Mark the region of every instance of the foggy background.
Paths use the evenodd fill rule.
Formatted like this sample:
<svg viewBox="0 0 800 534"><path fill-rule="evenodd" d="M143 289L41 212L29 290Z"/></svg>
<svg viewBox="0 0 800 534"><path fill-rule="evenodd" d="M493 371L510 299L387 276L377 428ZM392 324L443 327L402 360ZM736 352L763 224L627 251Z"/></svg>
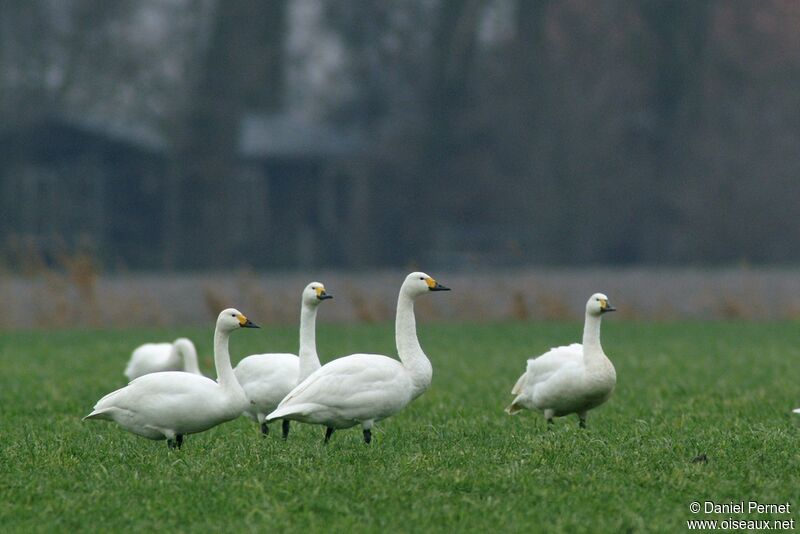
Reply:
<svg viewBox="0 0 800 534"><path fill-rule="evenodd" d="M278 322L296 320L300 290L310 279L321 279L338 301L322 312L333 320L383 320L392 316L396 292L405 270L421 268L454 287L453 297L429 313L448 320L574 318L590 293L603 289L633 317L798 318L800 239L800 4L790 0L559 0L257 1L235 0L0 0L0 327L91 325L101 310L113 325L206 324L217 306L243 301Z"/></svg>

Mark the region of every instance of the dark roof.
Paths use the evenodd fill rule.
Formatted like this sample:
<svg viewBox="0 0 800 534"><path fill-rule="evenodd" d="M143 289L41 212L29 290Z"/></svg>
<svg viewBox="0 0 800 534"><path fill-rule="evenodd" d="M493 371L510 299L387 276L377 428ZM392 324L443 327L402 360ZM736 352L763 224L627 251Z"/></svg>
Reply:
<svg viewBox="0 0 800 534"><path fill-rule="evenodd" d="M38 144L45 143L52 140L52 136L68 139L74 144L84 142L88 139L97 140L116 145L130 147L153 153L164 153L169 145L166 138L157 131L146 126L98 119L85 115L58 113L60 114L43 114L20 121L8 123L0 126L0 136L7 142L17 145L29 143Z"/></svg>
<svg viewBox="0 0 800 534"><path fill-rule="evenodd" d="M169 143L166 137L160 132L144 123L136 123L131 121L111 120L107 118L94 117L87 115L64 114L57 117L61 121L99 136L105 135L115 141L130 144L153 151L166 151L169 147Z"/></svg>
<svg viewBox="0 0 800 534"><path fill-rule="evenodd" d="M366 137L363 132L352 129L343 129L324 123L302 118L285 113L270 114L249 114L242 119L239 129L239 154L245 157L257 159L288 158L347 156L365 151ZM64 128L120 145L124 145L154 153L164 154L170 150L170 140L158 130L140 122L124 121L78 114L51 114L5 129L0 135L9 135L21 140L20 131L31 133L58 128Z"/></svg>
<svg viewBox="0 0 800 534"><path fill-rule="evenodd" d="M366 137L362 132L351 129L346 130L321 122L317 122L283 113L269 115L257 114L248 115L241 121L239 144L241 154L247 157L256 158L282 157L287 158L309 156L323 157L351 155L363 151L366 145Z"/></svg>

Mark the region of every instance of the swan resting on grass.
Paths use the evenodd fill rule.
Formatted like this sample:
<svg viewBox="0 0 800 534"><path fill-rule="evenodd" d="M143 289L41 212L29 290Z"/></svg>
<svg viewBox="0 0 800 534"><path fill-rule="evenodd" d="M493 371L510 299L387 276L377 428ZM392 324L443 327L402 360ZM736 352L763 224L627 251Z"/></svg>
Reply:
<svg viewBox="0 0 800 534"><path fill-rule="evenodd" d="M124 372L129 381L150 373L168 371L183 371L198 375L202 375L199 368L197 353L194 345L188 338L178 338L172 343L149 343L141 345L134 350Z"/></svg>
<svg viewBox="0 0 800 534"><path fill-rule="evenodd" d="M268 434L269 428L265 420L267 414L275 410L282 399L296 386L312 373L321 367L316 348L315 333L315 325L318 306L321 302L334 297L326 292L324 285L318 282L312 282L305 287L301 295L299 355L284 353L254 354L241 360L234 370L237 379L247 395L250 404L244 414L258 423L264 436ZM289 420L284 418L282 429L283 439L287 438L289 431Z"/></svg>
<svg viewBox="0 0 800 534"><path fill-rule="evenodd" d="M217 320L214 338L214 357L218 380L214 381L206 377L179 371L172 371L152 373L137 378L128 385L105 396L97 402L92 412L83 419L102 419L114 421L126 430L143 437L155 440L166 439L170 448L180 448L185 435L204 431L219 424L239 417L248 405L247 397L236 379L231 366L228 345L230 333L240 328L259 328L237 310L230 308L220 313Z"/></svg>
<svg viewBox="0 0 800 534"><path fill-rule="evenodd" d="M580 427L585 428L588 411L604 403L610 398L616 383L616 373L613 365L603 351L600 341L601 318L604 313L615 311L604 294L596 293L587 301L583 340L583 344L574 344L554 348L539 357L528 360L526 372L520 377L512 390L515 400L505 409L508 414L513 415L524 409L542 411L548 423L553 424L553 418L577 413Z"/></svg>
<svg viewBox="0 0 800 534"><path fill-rule="evenodd" d="M427 292L449 290L424 273L415 272L408 275L402 285L399 293L396 317L396 344L400 361L386 356L373 354L354 354L331 361L313 373L295 388L282 400L277 409L267 416L267 421L278 419L287 419L326 426L325 444L336 429L342 429L361 424L365 443L371 443L371 428L375 422L395 414L428 389L432 378L432 366L420 345L417 337L414 310L414 300Z"/></svg>

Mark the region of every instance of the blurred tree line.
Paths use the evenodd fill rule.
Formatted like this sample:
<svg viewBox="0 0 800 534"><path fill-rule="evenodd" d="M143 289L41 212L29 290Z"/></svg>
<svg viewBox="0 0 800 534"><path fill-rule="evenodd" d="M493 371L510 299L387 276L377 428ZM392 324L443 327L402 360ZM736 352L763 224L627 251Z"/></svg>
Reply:
<svg viewBox="0 0 800 534"><path fill-rule="evenodd" d="M144 0L0 0L0 131L4 163L0 162L0 235L7 258L36 242L88 247L110 266L161 268L216 268L234 264L281 268L316 266L374 267L424 263L444 267L534 264L796 262L800 257L800 150L800 4L791 0L439 0L321 2L316 0ZM71 169L77 180L25 178L24 158L56 156L34 148L39 144L61 145L28 126L43 117L99 117L103 136L160 140L149 145L155 161L110 178L106 171L92 173L91 157ZM266 151L267 167L242 166L242 121L252 115L301 117L305 123L334 125L316 141L290 142L284 152ZM363 141L350 152L319 149L329 136L333 148L344 132L357 132ZM116 144L111 161L102 170L127 165Z"/></svg>

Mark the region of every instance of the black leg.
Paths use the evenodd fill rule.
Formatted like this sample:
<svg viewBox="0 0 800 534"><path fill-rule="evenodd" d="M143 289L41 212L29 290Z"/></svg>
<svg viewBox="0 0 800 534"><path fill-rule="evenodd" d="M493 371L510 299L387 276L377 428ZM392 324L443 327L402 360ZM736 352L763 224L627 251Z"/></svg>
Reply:
<svg viewBox="0 0 800 534"><path fill-rule="evenodd" d="M261 424L261 432L264 437L266 437L269 433L269 428L266 422L262 423Z"/></svg>
<svg viewBox="0 0 800 534"><path fill-rule="evenodd" d="M183 438L184 438L182 434L178 434L176 437L176 445L179 450L182 446L183 442Z"/></svg>
<svg viewBox="0 0 800 534"><path fill-rule="evenodd" d="M370 444L372 438L371 437L371 430L369 429L364 429L363 432L364 440L366 444Z"/></svg>
<svg viewBox="0 0 800 534"><path fill-rule="evenodd" d="M580 418L579 421L579 427L585 429L586 427L586 419L584 418Z"/></svg>
<svg viewBox="0 0 800 534"><path fill-rule="evenodd" d="M176 446L175 441L169 439L168 438L167 443L169 449L174 449Z"/></svg>
<svg viewBox="0 0 800 534"><path fill-rule="evenodd" d="M282 422L282 436L284 440L287 439L290 429L290 420L286 419L285 418Z"/></svg>
<svg viewBox="0 0 800 534"><path fill-rule="evenodd" d="M324 440L324 444L326 444L329 442L330 438L334 431L335 430L331 427L327 427L326 432L325 438Z"/></svg>

